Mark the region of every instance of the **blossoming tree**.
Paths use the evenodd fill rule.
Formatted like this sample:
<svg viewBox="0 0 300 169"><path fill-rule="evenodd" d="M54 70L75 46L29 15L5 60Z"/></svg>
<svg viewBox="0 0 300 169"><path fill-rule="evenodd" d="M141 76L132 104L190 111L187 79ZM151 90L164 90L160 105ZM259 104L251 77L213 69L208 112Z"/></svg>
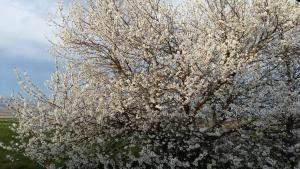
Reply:
<svg viewBox="0 0 300 169"><path fill-rule="evenodd" d="M75 2L66 10L59 8L59 19L54 22L59 31L60 42L54 46L59 51L57 72L53 73L47 84L51 96L45 95L36 88L27 76L19 75L20 83L27 96L19 95L10 99L10 105L20 122L16 130L23 143L16 147L47 168L159 168L164 169L183 168L300 168L300 24L300 7L295 0L221 0L217 1L201 0L186 0L176 7L159 0L87 0L83 2Z"/></svg>

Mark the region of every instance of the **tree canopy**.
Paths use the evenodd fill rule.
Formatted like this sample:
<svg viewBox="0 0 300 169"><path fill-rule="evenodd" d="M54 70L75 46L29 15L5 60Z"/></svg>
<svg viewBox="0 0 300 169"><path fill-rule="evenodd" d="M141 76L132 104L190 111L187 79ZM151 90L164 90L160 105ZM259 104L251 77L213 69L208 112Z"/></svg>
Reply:
<svg viewBox="0 0 300 169"><path fill-rule="evenodd" d="M216 1L202 0L187 0L176 6L160 0L87 0L72 3L68 9L58 8L58 18L52 22L58 27L60 42L54 45L57 62L57 72L52 74L47 86L52 95L47 96L34 86L27 75L19 75L20 84L29 97L22 95L17 95L9 100L10 105L19 121L16 129L23 144L16 147L47 168L159 168L163 169L184 168L274 168L283 169L300 168L300 21L300 6L293 0L220 0Z"/></svg>

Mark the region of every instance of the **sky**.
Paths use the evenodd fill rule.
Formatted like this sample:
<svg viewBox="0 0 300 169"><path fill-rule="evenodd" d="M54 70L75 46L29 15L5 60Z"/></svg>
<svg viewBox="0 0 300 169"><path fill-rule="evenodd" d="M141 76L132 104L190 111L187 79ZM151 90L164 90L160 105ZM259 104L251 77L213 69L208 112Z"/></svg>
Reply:
<svg viewBox="0 0 300 169"><path fill-rule="evenodd" d="M0 96L9 96L14 92L18 92L19 88L17 82L14 69L17 69L21 72L26 71L30 76L35 84L43 89L45 80L49 79L50 73L54 71L54 62L53 58L49 53L49 43L47 39L53 39L54 35L53 31L49 25L48 20L48 15L56 10L57 0L0 0Z"/></svg>
<svg viewBox="0 0 300 169"><path fill-rule="evenodd" d="M18 93L19 89L14 69L16 69L20 72L27 72L36 85L46 92L44 82L49 79L50 75L55 69L53 57L49 53L49 48L50 46L47 38L52 40L55 37L53 31L49 25L48 20L49 13L55 13L57 6L57 0L0 0L0 96L10 96L13 92ZM64 0L67 5L68 0Z"/></svg>

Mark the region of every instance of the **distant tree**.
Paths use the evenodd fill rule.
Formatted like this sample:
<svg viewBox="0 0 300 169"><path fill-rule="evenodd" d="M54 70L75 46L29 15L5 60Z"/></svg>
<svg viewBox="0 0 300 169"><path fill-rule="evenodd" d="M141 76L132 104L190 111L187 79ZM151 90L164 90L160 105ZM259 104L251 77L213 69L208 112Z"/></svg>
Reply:
<svg viewBox="0 0 300 169"><path fill-rule="evenodd" d="M103 166L107 168L209 168L274 168L283 169L300 168L300 6L293 0L221 0L217 1L203 0L188 0L175 7L163 1L157 0L88 0L84 2L74 2L66 12L60 7L60 18L56 22L59 32L60 43L55 45L55 49L60 53L57 72L53 73L47 85L52 95L47 97L35 87L27 76L19 76L21 86L30 97L21 95L11 98L10 105L19 121L17 131L23 143L17 147L28 156L48 168L99 168Z"/></svg>

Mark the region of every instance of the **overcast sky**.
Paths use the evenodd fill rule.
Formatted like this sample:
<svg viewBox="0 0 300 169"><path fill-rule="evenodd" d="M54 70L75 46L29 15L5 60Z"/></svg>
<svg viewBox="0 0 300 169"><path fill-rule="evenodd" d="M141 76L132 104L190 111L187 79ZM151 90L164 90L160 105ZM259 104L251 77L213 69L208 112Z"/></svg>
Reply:
<svg viewBox="0 0 300 169"><path fill-rule="evenodd" d="M43 87L44 81L48 79L50 73L54 70L53 59L48 53L49 45L47 38L53 38L53 33L48 24L48 16L49 12L55 12L56 6L56 0L0 0L0 75L0 96L9 96L13 91L18 92L18 86L15 76L14 69L16 68L22 71L27 71L37 85Z"/></svg>
<svg viewBox="0 0 300 169"><path fill-rule="evenodd" d="M0 96L9 96L13 91L18 92L19 91L14 70L16 68L21 71L27 71L36 85L42 88L44 87L44 81L49 79L49 74L54 71L54 64L53 59L49 54L49 45L47 38L53 39L54 35L53 31L48 23L48 17L49 13L54 13L56 10L57 0L0 0ZM64 0L65 3L70 0Z"/></svg>

